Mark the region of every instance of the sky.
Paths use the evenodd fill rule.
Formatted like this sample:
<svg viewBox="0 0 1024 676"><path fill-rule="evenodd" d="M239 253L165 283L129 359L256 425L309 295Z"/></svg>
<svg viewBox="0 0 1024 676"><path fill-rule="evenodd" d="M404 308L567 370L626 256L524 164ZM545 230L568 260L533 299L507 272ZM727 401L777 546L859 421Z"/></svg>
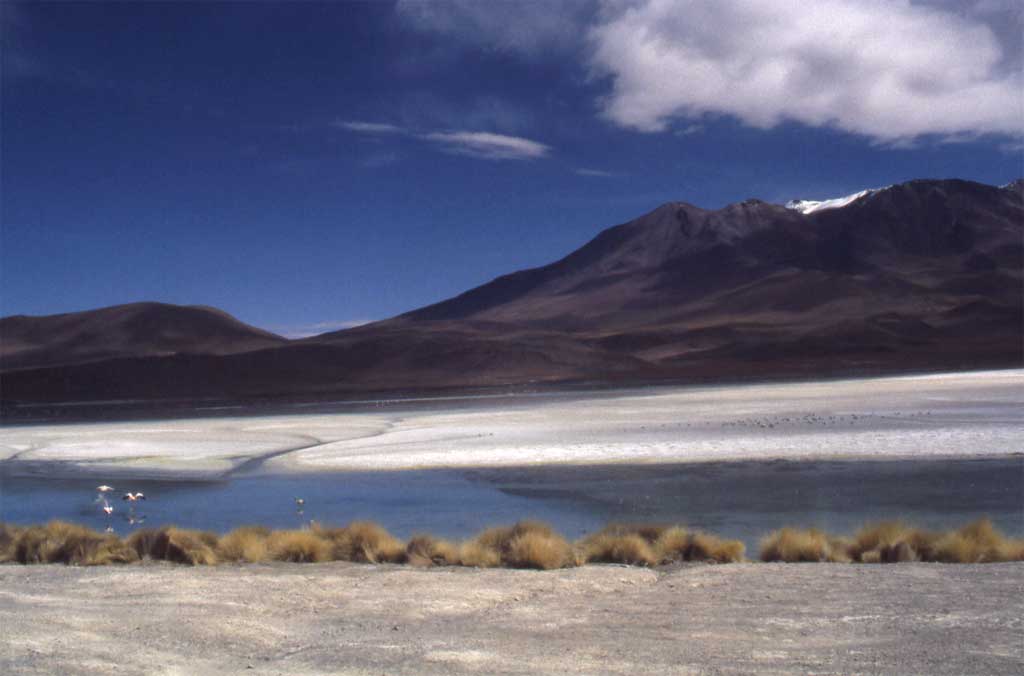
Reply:
<svg viewBox="0 0 1024 676"><path fill-rule="evenodd" d="M916 178L962 178L1000 185L1024 175L1024 10L1013 0L816 0L660 0L532 2L249 2L55 3L2 1L0 83L0 314L50 315L143 300L216 306L249 323L291 336L310 335L388 317L447 298L506 273L558 260L607 228L675 200L715 209L751 197L773 202L833 197Z"/></svg>

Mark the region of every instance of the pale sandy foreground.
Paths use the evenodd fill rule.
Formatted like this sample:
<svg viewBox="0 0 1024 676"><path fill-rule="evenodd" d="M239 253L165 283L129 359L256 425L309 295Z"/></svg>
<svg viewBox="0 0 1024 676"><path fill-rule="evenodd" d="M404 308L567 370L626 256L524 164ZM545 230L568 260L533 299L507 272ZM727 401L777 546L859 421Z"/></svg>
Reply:
<svg viewBox="0 0 1024 676"><path fill-rule="evenodd" d="M424 403L382 403L379 407L345 413L63 425L35 425L0 429L0 462L32 467L34 473L74 472L226 476L239 469L281 472L538 465L558 463L672 463L696 461L772 459L1002 456L1024 451L1024 369L820 382L650 389L607 393L563 394Z"/></svg>
<svg viewBox="0 0 1024 676"><path fill-rule="evenodd" d="M1017 674L1024 672L1024 564L952 565L743 564L646 569L598 565L558 571L428 569L334 563L314 565L286 564L194 569L160 564L88 570L61 566L0 566L0 674L234 674L536 674L740 673Z"/></svg>

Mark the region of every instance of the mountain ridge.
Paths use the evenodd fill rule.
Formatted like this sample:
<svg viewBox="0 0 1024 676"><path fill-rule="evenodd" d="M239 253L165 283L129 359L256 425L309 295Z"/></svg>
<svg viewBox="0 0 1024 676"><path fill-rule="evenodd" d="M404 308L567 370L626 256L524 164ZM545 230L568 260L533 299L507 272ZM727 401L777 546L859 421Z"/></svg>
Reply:
<svg viewBox="0 0 1024 676"><path fill-rule="evenodd" d="M192 350L192 354L123 354L91 364L65 363L15 371L1 354L5 400L146 397L157 391L184 397L316 396L387 389L504 386L528 383L649 381L888 372L1020 365L1022 361L1022 291L1024 276L1024 182L1017 180L1002 188L956 179L921 179L872 191L840 206L807 213L754 199L709 211L684 202L668 202L637 218L603 230L578 249L550 264L503 275L454 297L372 324L290 341L265 337L255 349Z"/></svg>

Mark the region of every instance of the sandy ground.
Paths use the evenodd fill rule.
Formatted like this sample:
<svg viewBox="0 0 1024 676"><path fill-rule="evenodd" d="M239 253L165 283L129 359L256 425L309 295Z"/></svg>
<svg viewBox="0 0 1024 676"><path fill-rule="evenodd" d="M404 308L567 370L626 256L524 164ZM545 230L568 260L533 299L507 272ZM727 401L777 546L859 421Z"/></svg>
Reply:
<svg viewBox="0 0 1024 676"><path fill-rule="evenodd" d="M233 673L278 674L557 674L728 673L1017 674L1024 672L1024 564L955 565L909 564L882 566L811 564L692 565L653 570L604 565L548 572L529 571L407 568L336 563L313 565L279 564L194 569L166 564L94 569L53 566L0 566L0 674L210 674Z"/></svg>
<svg viewBox="0 0 1024 676"><path fill-rule="evenodd" d="M260 468L271 471L363 470L571 463L645 463L784 458L966 456L1004 455L1024 451L1024 370L984 372L807 383L772 384L650 390L618 395L525 398L514 403L411 407L383 407L368 412L68 425L14 426L0 430L0 460L45 468L49 462L79 471L222 475L266 461Z"/></svg>

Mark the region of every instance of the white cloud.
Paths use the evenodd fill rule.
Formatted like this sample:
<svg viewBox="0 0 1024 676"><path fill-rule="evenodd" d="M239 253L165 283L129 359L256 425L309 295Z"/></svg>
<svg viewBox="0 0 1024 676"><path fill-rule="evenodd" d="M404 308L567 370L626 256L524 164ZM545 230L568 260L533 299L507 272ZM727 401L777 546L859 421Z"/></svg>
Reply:
<svg viewBox="0 0 1024 676"><path fill-rule="evenodd" d="M404 128L393 124L379 123L360 121L352 121L338 120L331 125L358 133L375 134L402 134L407 132Z"/></svg>
<svg viewBox="0 0 1024 676"><path fill-rule="evenodd" d="M445 152L482 159L495 160L527 160L541 158L548 154L550 147L542 143L521 137L488 132L459 130L455 131L439 131L416 133L405 128L390 124L361 121L336 121L333 125L356 133L374 135L393 135L411 137L434 144ZM397 160L397 155L391 154L385 163L390 164ZM381 162L372 166L382 166Z"/></svg>
<svg viewBox="0 0 1024 676"><path fill-rule="evenodd" d="M549 152L550 147L541 143L520 137L484 132L455 131L453 132L435 132L421 135L422 139L439 144L447 152L484 159L501 160L527 160L543 157Z"/></svg>
<svg viewBox="0 0 1024 676"><path fill-rule="evenodd" d="M729 115L753 127L770 128L784 121L837 128L889 143L919 136L997 133L1020 135L1024 129L1024 83L1019 68L1001 69L1005 53L993 30L970 13L957 14L939 7L892 0L818 0L812 3L789 0L637 0L626 3L610 3L600 22L590 29L590 63L596 74L611 76L612 91L601 103L603 116L618 125L647 133L668 130L678 119L691 121L703 115Z"/></svg>

